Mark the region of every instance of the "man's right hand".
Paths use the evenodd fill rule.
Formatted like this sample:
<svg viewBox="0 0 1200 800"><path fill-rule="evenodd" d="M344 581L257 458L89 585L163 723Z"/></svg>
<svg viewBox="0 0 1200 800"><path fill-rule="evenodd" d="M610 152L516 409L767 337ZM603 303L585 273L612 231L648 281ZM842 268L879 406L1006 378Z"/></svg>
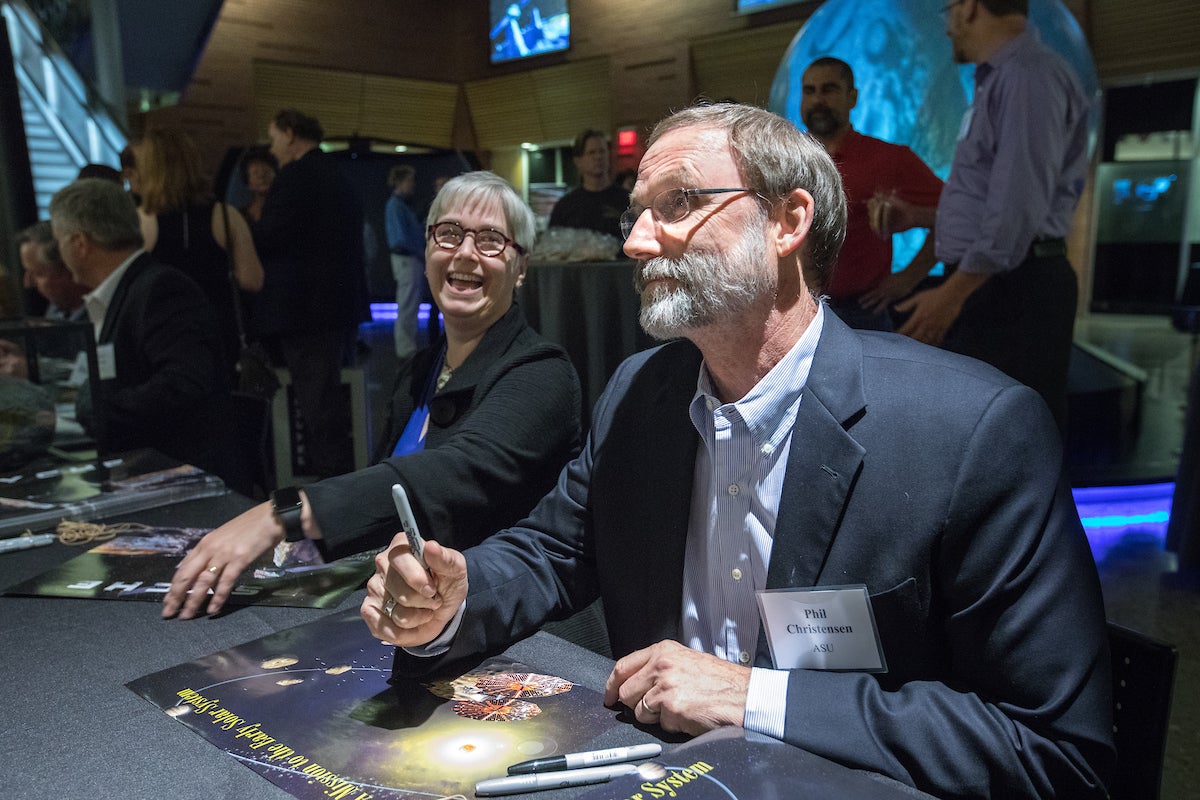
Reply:
<svg viewBox="0 0 1200 800"><path fill-rule="evenodd" d="M367 582L367 592L360 609L360 613L374 637L385 642L405 647L421 647L431 642L443 632L467 596L468 586L466 562L462 553L431 540L426 541L423 553L429 572L425 571L410 551L405 533L401 530L393 539L389 548L376 556L376 574Z"/></svg>

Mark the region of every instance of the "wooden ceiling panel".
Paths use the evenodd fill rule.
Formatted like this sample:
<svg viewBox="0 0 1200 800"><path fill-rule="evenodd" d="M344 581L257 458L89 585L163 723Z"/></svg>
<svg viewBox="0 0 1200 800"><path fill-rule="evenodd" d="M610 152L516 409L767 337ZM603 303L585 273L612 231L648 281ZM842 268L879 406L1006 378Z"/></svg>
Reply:
<svg viewBox="0 0 1200 800"><path fill-rule="evenodd" d="M589 127L611 130L610 72L608 59L592 59L466 83L465 91L479 146L486 149L515 146L526 141L542 142L571 140L581 130Z"/></svg>
<svg viewBox="0 0 1200 800"><path fill-rule="evenodd" d="M456 84L398 78L262 61L254 63L255 111L258 128L263 131L280 108L297 108L317 118L329 137L361 136L441 147L451 147L458 91Z"/></svg>
<svg viewBox="0 0 1200 800"><path fill-rule="evenodd" d="M691 57L697 93L711 99L735 98L740 102L766 107L769 98L770 87L787 48L801 27L793 21L784 24L735 32L696 40L691 45Z"/></svg>

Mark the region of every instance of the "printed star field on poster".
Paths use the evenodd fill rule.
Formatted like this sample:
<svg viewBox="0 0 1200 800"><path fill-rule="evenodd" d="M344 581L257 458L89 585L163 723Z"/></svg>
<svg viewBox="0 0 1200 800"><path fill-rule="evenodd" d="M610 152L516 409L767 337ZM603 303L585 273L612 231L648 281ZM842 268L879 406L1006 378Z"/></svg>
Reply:
<svg viewBox="0 0 1200 800"><path fill-rule="evenodd" d="M138 679L127 685L166 714L298 798L344 798L348 800L393 800L473 795L475 782L504 774L508 765L529 759L583 749L594 738L618 723L597 692L496 656L455 674L388 684L395 648L373 639L356 611L340 613Z"/></svg>

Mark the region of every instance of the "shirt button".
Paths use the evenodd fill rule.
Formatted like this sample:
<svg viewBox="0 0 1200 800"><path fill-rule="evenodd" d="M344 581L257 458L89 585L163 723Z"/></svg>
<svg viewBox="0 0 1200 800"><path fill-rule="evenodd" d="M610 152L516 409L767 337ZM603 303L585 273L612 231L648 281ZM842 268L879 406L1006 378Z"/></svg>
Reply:
<svg viewBox="0 0 1200 800"><path fill-rule="evenodd" d="M731 573L734 580L736 581L740 581L742 577L742 571L738 568L733 568Z"/></svg>
<svg viewBox="0 0 1200 800"><path fill-rule="evenodd" d="M773 453L774 447L770 444L763 444L760 449L761 454L765 456L769 456Z"/></svg>
<svg viewBox="0 0 1200 800"><path fill-rule="evenodd" d="M748 664L750 661L750 654L746 651L742 650L739 655L739 661L743 664Z"/></svg>
<svg viewBox="0 0 1200 800"><path fill-rule="evenodd" d="M728 494L732 496L737 496L740 492L740 487L735 483L728 485L727 490Z"/></svg>
<svg viewBox="0 0 1200 800"><path fill-rule="evenodd" d="M707 397L706 402L707 407L710 411L714 411L718 407L718 403L716 399L711 397Z"/></svg>

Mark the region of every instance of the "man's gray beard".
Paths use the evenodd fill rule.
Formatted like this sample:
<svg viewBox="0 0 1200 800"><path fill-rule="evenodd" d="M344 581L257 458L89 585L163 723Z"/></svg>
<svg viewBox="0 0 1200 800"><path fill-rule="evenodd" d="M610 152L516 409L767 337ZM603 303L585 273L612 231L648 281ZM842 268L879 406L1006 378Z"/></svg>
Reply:
<svg viewBox="0 0 1200 800"><path fill-rule="evenodd" d="M778 277L775 271L767 268L767 252L765 240L765 222L760 219L757 224L752 223L735 246L725 253L688 251L677 259L658 257L645 262L638 271L637 288L643 299L639 324L648 335L661 340L684 336L686 332L731 320L746 311L763 296L774 296L778 287ZM649 280L663 277L675 279L675 285L660 284L647 290L644 284Z"/></svg>

